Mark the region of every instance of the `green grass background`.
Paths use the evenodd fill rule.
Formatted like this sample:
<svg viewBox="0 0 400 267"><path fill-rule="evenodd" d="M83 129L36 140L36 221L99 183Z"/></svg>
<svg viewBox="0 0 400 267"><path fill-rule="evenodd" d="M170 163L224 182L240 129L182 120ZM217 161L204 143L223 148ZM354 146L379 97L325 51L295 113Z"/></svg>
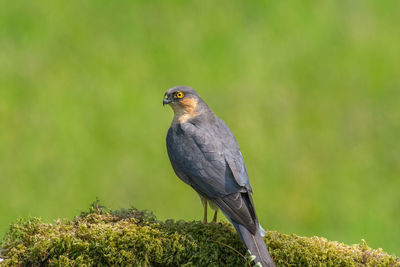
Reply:
<svg viewBox="0 0 400 267"><path fill-rule="evenodd" d="M164 91L175 85L189 85L196 89L219 117L225 120L235 134L241 147L254 191L256 209L264 228L309 236L316 235L350 243L358 242L364 237L370 246L400 255L400 1L219 1L104 1L0 1L0 236L6 232L9 224L18 217L37 216L50 221L58 217L70 218L86 208L97 196L111 209L131 206L151 210L161 219L170 218L192 220L201 218L202 208L197 195L174 175L166 154L165 137L173 112L161 105Z"/></svg>

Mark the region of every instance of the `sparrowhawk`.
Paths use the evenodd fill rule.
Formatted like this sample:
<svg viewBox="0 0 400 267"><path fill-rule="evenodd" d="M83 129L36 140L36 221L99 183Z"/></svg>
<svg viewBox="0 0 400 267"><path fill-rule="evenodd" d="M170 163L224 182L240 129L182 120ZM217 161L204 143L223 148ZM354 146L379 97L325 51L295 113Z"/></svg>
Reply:
<svg viewBox="0 0 400 267"><path fill-rule="evenodd" d="M256 257L255 262L259 262L264 266L275 266L263 239L265 232L260 225L255 211L252 196L252 192L243 158L236 140L233 134L223 120L219 119L209 107L192 88L185 86L177 86L166 90L162 105L169 104L175 113L166 138L168 154L173 168L177 176L183 181L190 186L199 194L204 206L204 223L207 223L207 202L215 211L213 221L216 223L218 207L234 226L246 248Z"/></svg>

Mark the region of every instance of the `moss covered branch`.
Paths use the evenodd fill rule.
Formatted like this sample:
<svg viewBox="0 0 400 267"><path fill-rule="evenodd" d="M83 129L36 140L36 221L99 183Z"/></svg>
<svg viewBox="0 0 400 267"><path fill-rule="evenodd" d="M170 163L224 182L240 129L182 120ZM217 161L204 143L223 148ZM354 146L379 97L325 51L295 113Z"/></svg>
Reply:
<svg viewBox="0 0 400 267"><path fill-rule="evenodd" d="M0 264L6 266L73 266L114 265L153 266L246 266L245 250L231 225L224 223L203 225L199 222L190 222L169 220L161 222L149 213L134 209L111 211L96 204L91 207L89 212L83 213L71 221L57 221L53 224L44 223L39 219L20 220L11 226L0 247L0 257L4 259ZM272 256L278 266L400 266L400 259L394 256L389 255L381 250L373 250L364 243L350 246L318 237L309 238L269 231L265 238Z"/></svg>

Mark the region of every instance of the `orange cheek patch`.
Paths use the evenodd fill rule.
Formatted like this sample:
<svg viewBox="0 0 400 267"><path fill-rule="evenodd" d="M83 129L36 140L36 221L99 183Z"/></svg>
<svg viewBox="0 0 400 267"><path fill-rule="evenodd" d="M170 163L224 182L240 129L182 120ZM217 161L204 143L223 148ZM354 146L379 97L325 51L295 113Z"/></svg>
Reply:
<svg viewBox="0 0 400 267"><path fill-rule="evenodd" d="M193 98L184 98L177 103L177 105L172 106L174 110L175 116L174 121L175 123L179 121L181 123L185 122L190 119L196 116L197 101Z"/></svg>
<svg viewBox="0 0 400 267"><path fill-rule="evenodd" d="M184 106L185 109L195 109L197 105L197 101L193 98L186 98L182 100L181 99L180 104Z"/></svg>

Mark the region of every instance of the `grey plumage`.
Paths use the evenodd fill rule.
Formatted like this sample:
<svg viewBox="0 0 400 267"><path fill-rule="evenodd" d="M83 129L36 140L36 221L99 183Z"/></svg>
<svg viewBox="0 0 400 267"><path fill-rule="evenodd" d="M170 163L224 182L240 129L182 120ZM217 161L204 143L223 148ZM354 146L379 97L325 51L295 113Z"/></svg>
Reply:
<svg viewBox="0 0 400 267"><path fill-rule="evenodd" d="M260 262L264 266L274 266L262 237L262 231L255 212L252 197L252 192L243 158L236 140L234 136L226 124L214 114L208 106L192 88L183 86L178 86L170 89L166 92L163 104L170 104L174 111L175 116L167 135L167 150L173 168L178 177L193 188L200 196L213 202L217 205L233 225L237 231L243 243L256 257L256 262Z"/></svg>

